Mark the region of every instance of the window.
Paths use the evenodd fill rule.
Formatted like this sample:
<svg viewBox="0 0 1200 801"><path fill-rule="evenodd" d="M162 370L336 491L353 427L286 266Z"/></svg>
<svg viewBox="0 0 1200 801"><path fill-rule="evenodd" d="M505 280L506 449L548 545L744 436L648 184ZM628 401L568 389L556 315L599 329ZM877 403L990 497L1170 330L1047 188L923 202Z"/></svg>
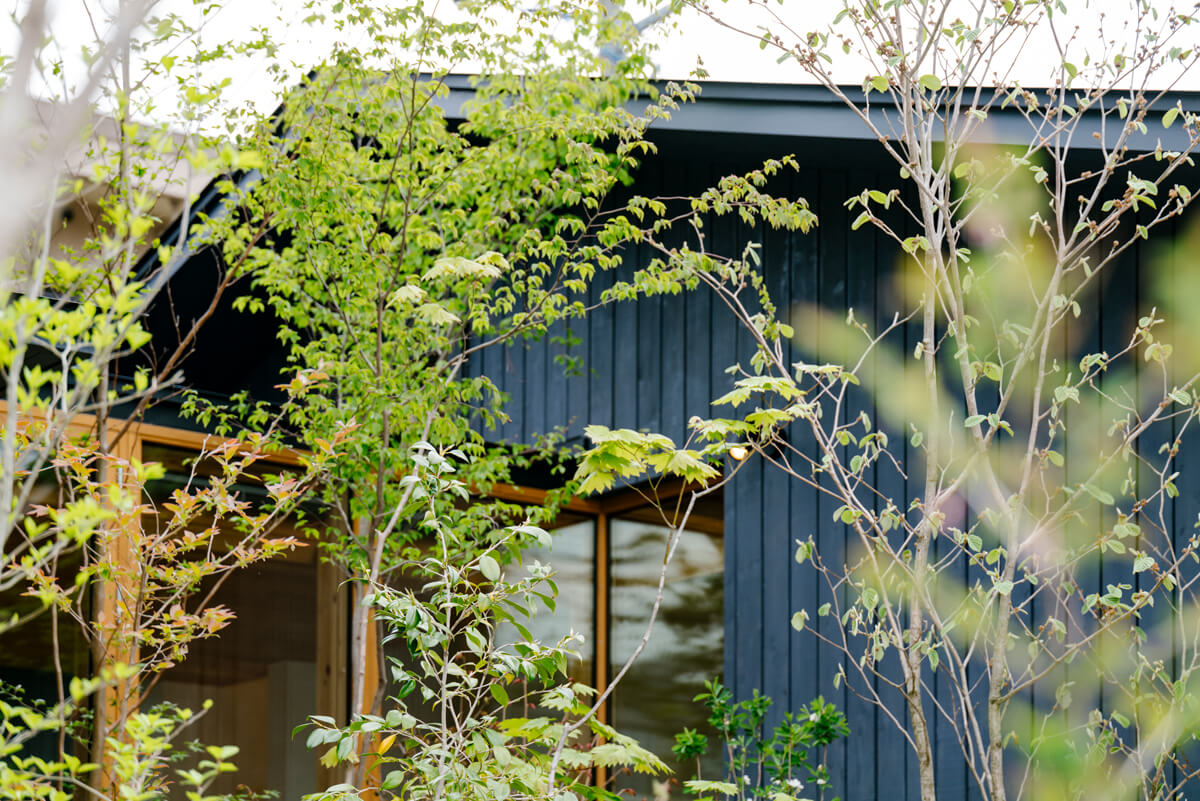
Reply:
<svg viewBox="0 0 1200 801"><path fill-rule="evenodd" d="M672 531L662 513L637 492L625 492L569 506L558 518L551 548L532 548L525 551L526 563L536 560L553 565L559 595L555 614L542 610L529 627L534 638L549 642L572 630L585 635L578 662L569 667L571 677L603 690L642 641L657 590L664 554ZM724 587L723 506L716 492L699 502L683 531L666 577L662 604L649 642L614 692L600 717L665 760L679 781L692 777L696 766L675 763L671 750L675 734L685 727L711 734L705 707L692 699L704 689L704 682L722 673L724 648ZM662 797L661 779L636 774L615 776L615 787L645 798ZM721 753L712 753L703 767L704 776L720 775Z"/></svg>
<svg viewBox="0 0 1200 801"><path fill-rule="evenodd" d="M220 778L213 791L232 794L239 786L255 792L274 790L283 798L297 798L318 789L317 754L307 749L303 737L291 737L292 730L322 706L318 688L318 667L322 662L317 643L322 619L318 612L317 594L319 565L314 547L301 547L282 556L229 572L209 603L231 609L236 617L215 636L192 643L187 658L163 674L148 695L149 706L164 700L196 711L209 699L215 703L187 736L206 745L237 745L237 772ZM146 496L157 505L169 499L172 490L203 479L213 466L195 463L195 450L145 441L142 445L142 460L162 463L166 476L145 485ZM240 497L251 500L262 495L262 488L249 481L235 485ZM260 461L253 473L273 473L286 467ZM304 535L284 522L272 536ZM238 534L230 530L222 535L232 541ZM220 542L216 547L229 547L233 542Z"/></svg>
<svg viewBox="0 0 1200 801"><path fill-rule="evenodd" d="M233 792L241 786L256 792L273 790L290 799L332 783L317 765L317 755L305 748L303 738L291 738L291 730L313 713L337 713L345 688L337 667L345 661L336 644L345 642L346 603L329 602L337 595L338 578L317 561L313 548L300 548L285 556L230 572L210 602L231 608L237 617L215 637L192 642L187 657L139 687L147 693L143 710L165 700L199 711L204 700L213 699L215 705L183 738L211 745L238 745L237 772L220 780L216 792ZM71 617L51 609L4 633L0 641L0 700L22 699L31 703L56 703L73 675L90 676L97 668L84 627ZM135 425L120 442L119 456L163 464L167 475L142 487L148 501L157 504L169 499L172 491L216 468L192 464L198 449L216 444L208 435L151 425ZM0 614L32 612L38 605L22 595L23 585L0 590ZM57 503L59 489L54 471L46 468L32 503ZM81 549L62 554L57 575L68 584L85 555ZM94 616L93 589L104 584L98 581L77 595L77 614L85 621ZM48 758L58 751L49 735L41 735L31 743L27 753ZM251 500L263 491L252 479L236 487L240 496ZM158 524L153 513L141 516L142 533L153 532ZM237 532L223 531L214 548L229 548ZM258 465L262 473L276 473L287 464L263 462ZM82 420L72 435L87 435L89 422ZM182 790L173 785L167 798L183 798ZM76 756L89 757L86 743L78 744Z"/></svg>
<svg viewBox="0 0 1200 801"><path fill-rule="evenodd" d="M723 665L723 537L718 533L689 530L681 532L677 550L668 569L661 607L651 638L615 691L610 723L668 762L679 780L692 777L695 766L675 764L671 750L675 734L685 726L709 733L706 710L693 698L703 690L704 681L721 674ZM648 617L657 592L664 551L672 530L664 525L619 518L611 521L609 544L609 607L610 675L615 675L644 637ZM657 798L650 776L619 777L618 787L633 789L640 797ZM720 776L721 753L713 753L704 768L704 776Z"/></svg>
<svg viewBox="0 0 1200 801"><path fill-rule="evenodd" d="M536 547L525 549L523 565L527 566L536 561L552 565L555 571L554 581L558 589L555 613L540 607L535 616L522 622L529 630L534 639L547 643L554 642L571 631L585 635L584 642L574 645L579 657L568 662L568 670L571 680L595 686L595 618L597 594L595 584L596 548L596 519L564 512L560 515L554 530L552 548ZM513 632L508 637L515 638Z"/></svg>
<svg viewBox="0 0 1200 801"><path fill-rule="evenodd" d="M162 700L197 709L208 698L214 707L186 736L206 744L239 746L238 771L222 781L216 792L275 790L284 798L296 798L337 781L290 731L314 712L344 719L349 704L346 674L349 598L337 569L319 562L313 548L300 548L288 555L231 572L210 602L230 607L237 617L215 637L192 643L188 655L149 686L146 708ZM530 549L525 556L554 566L559 593L556 612L543 609L529 627L535 639L552 640L572 630L585 635L577 659L568 664L571 678L603 690L641 641L656 593L660 567L672 528L639 492L625 491L598 499L573 500L557 518L551 549ZM675 733L686 726L706 732L706 710L692 700L707 679L720 674L723 661L723 517L721 497L716 492L693 510L668 573L662 604L650 642L601 713L600 717L666 760L678 778L689 778L695 766L673 764L670 749ZM55 636L49 614L6 633L0 645L0 692L53 702L59 694L51 637L57 636L62 682L94 670L87 642L78 627L66 624ZM147 425L133 427L127 455L164 465L166 476L143 487L149 501L160 503L177 487L204 475L205 467L192 464L198 448L213 444L206 435ZM651 776L612 776L616 787L649 799L663 796ZM507 486L493 489L493 494L509 501L541 503L543 491ZM28 605L17 587L0 594L0 610L19 611ZM49 757L55 753L53 742L33 742L30 752ZM237 488L248 499L262 490L251 479ZM48 476L41 491L49 501L58 486ZM718 774L721 756L715 753L705 775ZM91 616L89 595L80 597L82 615ZM156 526L156 516L142 515L142 527ZM283 466L263 464L262 471L271 474ZM67 554L63 560L80 560L80 554ZM659 501L673 497L660 491Z"/></svg>

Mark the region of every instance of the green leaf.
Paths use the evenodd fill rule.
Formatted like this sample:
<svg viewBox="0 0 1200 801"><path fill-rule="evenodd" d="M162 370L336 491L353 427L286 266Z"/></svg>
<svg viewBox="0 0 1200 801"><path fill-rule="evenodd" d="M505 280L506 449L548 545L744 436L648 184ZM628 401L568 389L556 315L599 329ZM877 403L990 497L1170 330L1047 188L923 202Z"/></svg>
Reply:
<svg viewBox="0 0 1200 801"><path fill-rule="evenodd" d="M1138 525L1128 520L1124 520L1114 525L1114 534L1120 538L1127 538L1140 536L1141 531Z"/></svg>
<svg viewBox="0 0 1200 801"><path fill-rule="evenodd" d="M943 85L942 82L938 76L931 74L925 74L920 77L918 81L921 87L927 90L935 92L940 91Z"/></svg>
<svg viewBox="0 0 1200 801"><path fill-rule="evenodd" d="M265 162L261 154L255 151L241 151L236 154L234 158L233 165L236 169L248 170L253 169L261 169L265 166Z"/></svg>
<svg viewBox="0 0 1200 801"><path fill-rule="evenodd" d="M1154 559L1148 555L1142 554L1135 558L1133 566L1133 573L1141 573L1154 567L1156 563Z"/></svg>
<svg viewBox="0 0 1200 801"><path fill-rule="evenodd" d="M745 386L738 386L729 392L712 401L711 405L733 405L735 408L748 400L753 390L749 387Z"/></svg>
<svg viewBox="0 0 1200 801"><path fill-rule="evenodd" d="M1013 588L1013 582L1006 580L996 581L994 585L995 590L1000 594L1006 596L1010 594Z"/></svg>
<svg viewBox="0 0 1200 801"><path fill-rule="evenodd" d="M1164 128L1170 128L1173 124L1179 112L1179 107L1173 107L1164 113L1162 119L1162 124Z"/></svg>
<svg viewBox="0 0 1200 801"><path fill-rule="evenodd" d="M981 423L987 419L985 415L980 414L976 414L967 417L964 421L964 426L968 428L973 427Z"/></svg>
<svg viewBox="0 0 1200 801"><path fill-rule="evenodd" d="M426 297L426 293L422 288L415 284L405 284L393 292L388 301L389 307L415 303L422 301Z"/></svg>
<svg viewBox="0 0 1200 801"><path fill-rule="evenodd" d="M797 550L795 556L796 563L803 564L812 556L813 546L811 542L807 541L797 541Z"/></svg>
<svg viewBox="0 0 1200 801"><path fill-rule="evenodd" d="M889 87L889 79L884 75L877 75L870 79L869 84L873 88L878 92L882 93L887 91Z"/></svg>
<svg viewBox="0 0 1200 801"><path fill-rule="evenodd" d="M1098 501L1105 505L1112 505L1115 501L1114 497L1106 491L1089 483L1084 483L1081 488Z"/></svg>
<svg viewBox="0 0 1200 801"><path fill-rule="evenodd" d="M494 582L498 580L500 576L500 568L498 562L489 555L485 554L479 557L479 568L483 575L490 581Z"/></svg>
<svg viewBox="0 0 1200 801"><path fill-rule="evenodd" d="M794 629L802 632L806 625L808 618L808 613L804 610L800 610L793 614L791 618L791 624Z"/></svg>
<svg viewBox="0 0 1200 801"><path fill-rule="evenodd" d="M438 303L429 302L421 305L416 308L415 312L417 316L435 325L444 325L455 324L461 322L459 318Z"/></svg>
<svg viewBox="0 0 1200 801"><path fill-rule="evenodd" d="M684 787L691 793L695 793L716 792L724 795L735 796L739 794L737 786L733 783L717 781L695 780L684 781Z"/></svg>
<svg viewBox="0 0 1200 801"><path fill-rule="evenodd" d="M500 706L507 706L510 702L509 696L505 688L500 683L490 683L488 689L492 696Z"/></svg>

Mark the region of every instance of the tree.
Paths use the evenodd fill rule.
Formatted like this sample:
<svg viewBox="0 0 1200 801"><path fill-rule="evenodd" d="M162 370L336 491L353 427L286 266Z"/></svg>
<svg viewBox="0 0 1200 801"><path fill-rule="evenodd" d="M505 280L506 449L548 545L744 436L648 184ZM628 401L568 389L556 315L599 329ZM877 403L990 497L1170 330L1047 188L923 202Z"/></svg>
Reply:
<svg viewBox="0 0 1200 801"><path fill-rule="evenodd" d="M1156 308L1145 308L1119 347L1093 351L1066 334L1075 319L1095 314L1097 286L1144 240L1169 229L1193 200L1191 152L1200 141L1197 116L1166 100L1173 82L1195 70L1191 14L1133 3L1117 37L1095 31L1077 3L847 2L829 25L799 32L766 5L762 30L750 30L716 6L688 4L721 25L740 31L799 67L853 111L897 165L897 185L865 188L846 202L858 215L852 227L874 226L904 254L904 302L881 328L811 309L799 317L796 343L833 342L797 361L753 262L699 256L657 243L666 272L706 283L733 310L756 344L754 358L719 405L753 411L694 423L709 455L725 453L731 439L840 504L833 525L849 527L859 547L842 562L824 559L821 536L798 543L797 555L830 589L831 602L792 618L801 630L815 614L836 621L833 636L815 635L846 655L840 681L885 708L875 682L904 696L908 723L894 717L917 761L923 799L938 794L930 722L940 716L958 735L964 764L983 797L1178 797L1193 775L1186 747L1197 713L1190 697L1197 663L1190 642L1196 599L1188 563L1196 544L1170 502L1180 492L1179 457L1194 415L1195 364L1173 353L1171 341L1193 317L1184 292L1161 274ZM1034 46L1051 49L1051 85L1035 91L1008 78ZM1019 147L983 147L986 127L1005 116L1029 125ZM860 93L834 81L843 57L866 70ZM925 477L914 498L888 490L905 474ZM934 695L930 678L934 671L951 690L949 703ZM910 351L922 364L919 375L903 366ZM1107 587L1096 581L1103 556ZM874 404L882 429L866 413ZM910 319L920 334L906 340Z"/></svg>
<svg viewBox="0 0 1200 801"><path fill-rule="evenodd" d="M75 683L59 670L58 701L3 706L15 770L3 774L5 792L58 798L71 785L100 795L158 793L168 780L173 744L196 714L143 709L149 688L199 638L215 635L234 613L210 603L223 576L299 544L272 533L317 483L341 527L326 549L363 588L354 623L355 697L370 701L334 754L356 758L383 699L364 697L371 603L386 622L398 595L387 583L406 570L445 582L442 596L420 599L454 647L463 622L442 603L480 602L478 626L495 625L482 600L531 588L508 589L493 575L498 557L516 558L520 543L545 536L527 525L552 511L462 502L443 482L417 482L419 470L457 458L467 486L480 491L507 471L513 457L485 449L472 421L488 425L502 413L491 381L462 376L468 357L587 311L575 298L595 271L616 265L621 245L639 232L627 219L661 212L652 201L601 211L601 200L635 166L645 126L690 91L648 84L644 49L629 45L616 63L593 54L634 29L628 16L552 5L522 11L501 2L467 10L465 20L443 22L416 6L310 3L308 20L365 31L362 48L341 47L297 90L289 86L280 115L204 118L204 125L233 133L233 144L140 121L154 110L159 75L206 74L212 62L276 47L269 34L241 48L199 46L195 29L147 4L124 4L83 62L84 83L59 100L67 118L101 123L99 109L107 111L115 135L89 145L104 198L83 246L58 258L48 233L58 224L53 202L36 207L41 225L20 231L13 272L24 281L8 310L16 347L4 365L9 390L5 433L11 513L5 528L23 541L3 564L4 578L36 596L28 616L72 617L95 648L96 675ZM121 443L146 407L181 383L176 372L195 342L195 325L139 361L147 342L140 320L178 264L205 246L221 253L221 279L200 325L246 275L258 288L238 305L277 314L297 372L284 377L288 396L277 406L242 397L231 411L191 398L188 408L225 435L236 416L243 427L236 440L215 439L196 460L191 482L156 509L142 488L162 472L121 451ZM598 722L582 701L586 687L548 686L572 721L527 736L538 775L523 777L527 794L552 796L579 785L582 762L659 768L658 761ZM160 239L152 191L162 162L215 172L229 211L182 226L174 242ZM13 97L22 94L31 74L69 75L81 65L59 60L39 74L44 4L34 3L26 20L26 48L13 70ZM464 123L450 125L441 111L449 72L465 63L481 70ZM223 86L180 77L177 121L188 127L220 105ZM54 167L63 155L65 124L44 145L44 157L21 164L51 199L64 191ZM516 648L538 678L553 686L565 648L525 643ZM261 465L288 435L309 451L293 475L262 474ZM181 781L202 796L234 754L218 747ZM25 351L53 336L59 369L28 368ZM58 500L31 507L32 488L53 470L62 473ZM57 759L22 755L31 738L46 730L58 734ZM430 520L449 549L438 563L417 557ZM463 742L463 729L443 722L430 732L434 743ZM242 480L260 483L269 500L253 505L237 495ZM72 737L92 742L92 764L75 758ZM59 558L77 551L85 564L76 574L64 569ZM577 750L592 734L608 740L586 758ZM574 23L565 39L552 34L564 14ZM509 680L489 664L482 672L496 682ZM444 716L455 691L442 682ZM640 116L625 109L633 100L647 103ZM220 10L211 2L200 9L201 19ZM486 582L465 574L477 566Z"/></svg>
<svg viewBox="0 0 1200 801"><path fill-rule="evenodd" d="M362 761L378 775L364 787L344 782L316 795L320 799L358 799L367 790L386 798L552 799L613 797L596 780L597 768L625 768L655 774L667 770L663 762L594 716L593 689L565 678L576 635L569 634L552 643L536 641L525 627L539 608L553 612L556 592L551 566L533 562L524 576L509 578L500 564L520 559L520 549L530 538L549 546L551 535L531 525L517 525L487 532L483 537L445 517L445 496L468 500L471 488L457 475L466 455L457 451L444 455L425 443L413 447L412 470L404 479L427 512L418 525L433 538L428 547L407 549L399 565L426 582L421 588L395 589L381 585L368 600L386 626L387 639L403 643L408 658L391 660L397 690L378 715L367 711L340 728L332 718L314 717L309 747L329 745L329 757ZM364 751L360 736L376 737Z"/></svg>
<svg viewBox="0 0 1200 801"><path fill-rule="evenodd" d="M199 67L234 59L267 44L203 47L196 28L150 1L122 3L114 10L89 5L94 35L77 59L50 36L48 3L36 0L21 8L18 51L3 63L4 173L10 189L0 230L0 372L4 385L0 446L0 585L4 606L0 634L14 636L30 626L48 625L56 682L53 698L31 698L3 687L0 796L18 798L63 798L75 791L131 797L157 790L167 779L175 742L202 712L144 710L146 694L162 672L186 656L190 643L215 634L231 619L233 611L212 603L213 593L233 571L296 547L296 540L274 534L337 452L338 434L294 471L262 469L262 460L277 452L271 418L239 441L209 440L187 485L156 507L142 490L144 484L162 476L162 466L143 464L131 447L131 429L146 407L180 384L179 367L204 319L180 329L178 343L156 342L161 362L145 358L149 337L142 320L172 271L188 254L187 227L172 241L161 238L173 195L181 196L186 217L193 177L241 167L241 153L197 126L202 116L215 127L237 116L220 116L222 85L202 82ZM230 765L230 751L219 748L180 781L201 796ZM75 636L87 645L91 660L64 666L64 642ZM240 495L243 480L263 486L266 502L254 505ZM55 741L52 758L28 749L38 736ZM217 297L238 278L233 268L221 280ZM194 9L202 19L220 5L202 2Z"/></svg>
<svg viewBox="0 0 1200 801"><path fill-rule="evenodd" d="M690 94L688 87L651 85L646 48L628 39L632 20L608 8L546 2L526 9L507 2L479 3L449 17L433 15L422 5L356 1L338 4L340 21L367 31L361 45L335 48L302 86L288 91L280 118L264 121L256 133L256 164L262 179L236 195L246 216L210 222L206 236L236 251L265 220L272 234L260 242L248 267L258 294L238 298L247 311L276 314L291 363L305 375L303 406L288 417L296 441L308 446L353 420L348 452L321 492L332 522L322 552L344 570L357 592L352 626L351 713L381 714L386 683L367 688L368 663L382 668L383 630L367 605L411 568L410 547L425 540L429 501L410 480L415 448L426 442L443 455L457 449L469 457L458 466L464 481L482 495L529 454L484 445L487 434L504 415L502 399L490 377L468 375L464 367L484 350L543 335L552 324L585 314L584 293L594 273L620 263L620 249L637 231L626 218L657 214L650 200L626 207L603 206L612 189L636 167L638 155L651 149L644 128ZM465 540L460 560L472 561L467 544L487 547L503 522L544 522L554 511L479 500L465 506L451 493L435 497L439 516ZM608 41L624 42L624 55L614 64L596 53ZM464 90L470 94L457 118L446 110ZM474 73L464 87L453 74L468 68Z"/></svg>

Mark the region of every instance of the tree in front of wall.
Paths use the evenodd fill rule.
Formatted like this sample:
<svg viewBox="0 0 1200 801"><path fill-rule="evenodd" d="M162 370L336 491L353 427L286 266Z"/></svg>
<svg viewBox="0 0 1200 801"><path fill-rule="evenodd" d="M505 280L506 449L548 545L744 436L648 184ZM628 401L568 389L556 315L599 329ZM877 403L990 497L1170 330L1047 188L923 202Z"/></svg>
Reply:
<svg viewBox="0 0 1200 801"><path fill-rule="evenodd" d="M190 479L157 506L142 489L163 476L161 465L142 464L134 447L136 422L145 408L179 383L179 367L203 321L179 325L179 342L154 342L162 361L140 358L151 345L142 320L172 271L187 257L186 230L169 240L162 237L172 195L187 197L194 176L240 167L241 153L207 132L222 126L222 88L195 77L210 65L227 63L264 45L203 47L197 27L149 2L84 5L96 27L81 52L60 36L49 3L22 4L15 56L4 59L0 140L7 195L0 230L0 625L5 660L41 658L51 691L40 696L29 687L0 686L0 796L5 798L148 797L174 781L205 798L217 776L232 769L231 752L217 746L196 764L178 764L179 742L205 710L150 710L144 701L154 684L198 639L215 636L235 614L211 599L232 572L293 549L298 543L276 532L337 453L338 431L289 477L260 467L274 450L271 420L237 442L209 439ZM243 495L242 481L257 482L267 500L251 505ZM220 3L194 4L200 20L221 9ZM233 269L220 280L222 290L237 278Z"/></svg>
<svg viewBox="0 0 1200 801"><path fill-rule="evenodd" d="M382 3L354 0L309 9L364 33L356 45L334 47L302 86L289 91L280 118L265 122L256 136L259 180L237 196L250 221L270 220L271 232L249 266L258 294L239 299L248 311L275 314L292 364L314 379L287 421L298 443L307 446L352 421L353 433L321 496L332 522L322 544L323 555L342 568L355 590L351 631L350 714L382 715L390 670L383 652L388 613L380 599L421 576L411 548L432 547L430 513L455 532L461 566L476 562L470 548L491 549L493 534L511 523L543 523L552 510L484 501L490 483L505 480L526 455L484 445L506 416L493 379L466 368L487 349L514 345L586 312L587 288L596 271L614 269L638 228L628 221L661 214L661 204L604 205L652 145L643 138L647 125L689 95L687 87L651 85L645 47L629 40L616 64L596 55L607 41L624 41L633 29L629 18L601 4L487 2L430 13L422 3ZM431 498L412 480L418 444L429 443L439 455L460 450L459 478L478 495L470 504L443 492ZM252 228L235 220L212 221L206 236L238 248ZM363 787L365 762L347 767L347 784ZM348 762L360 748L344 744L337 753ZM385 677L374 687L368 674Z"/></svg>
<svg viewBox="0 0 1200 801"><path fill-rule="evenodd" d="M879 708L912 750L923 800L939 796L937 759L959 761L981 798L1180 798L1196 775L1189 744L1196 725L1196 540L1180 494L1192 479L1182 470L1195 421L1197 365L1185 346L1194 318L1187 274L1170 271L1168 247L1151 275L1145 242L1183 234L1197 179L1191 154L1200 141L1200 118L1168 93L1177 77L1195 75L1195 13L1138 3L1092 15L1084 3L850 1L826 24L796 30L775 8L752 3L765 25L744 32L811 77L851 110L895 164L895 183L864 188L846 200L853 228L872 228L893 245L899 261L893 309L881 294L872 313L806 309L796 317L795 347L752 263L705 262L659 245L665 272L699 278L733 309L756 349L730 393L714 402L730 414L693 423L714 455L735 441L830 502L835 516L797 544L796 556L829 590L821 607L795 610L793 625L844 656L835 680ZM1087 335L1101 311L1100 290L1135 280L1149 289L1140 300L1130 291L1128 327L1106 316L1103 343ZM1051 60L1042 88L1030 89L1010 77L1035 50ZM1019 126L1026 133L1015 147L986 147L990 126ZM693 7L727 28L741 30L741 17L721 7L697 2ZM847 88L834 81L843 60L864 67L861 87ZM935 748L935 726L958 742L955 754ZM853 546L836 556L825 545L844 534ZM597 457L630 444L600 441ZM1140 252L1143 275L1131 279L1131 263Z"/></svg>
<svg viewBox="0 0 1200 801"><path fill-rule="evenodd" d="M372 777L364 787L349 782L326 788L315 799L359 799L368 790L382 798L535 800L540 799L610 799L616 797L597 783L597 769L627 769L656 775L667 771L661 760L592 715L594 689L567 679L567 660L575 655L576 635L567 632L557 642L539 642L525 628L535 615L554 611L556 591L551 566L533 562L521 577L509 577L501 564L521 560L521 547L531 540L548 547L552 539L546 531L523 523L482 533L463 526L443 512L447 496L468 503L471 488L459 474L467 456L459 450L443 455L427 443L418 443L412 452L412 469L405 480L424 512L418 524L429 546L406 549L400 566L424 581L423 586L398 589L380 585L368 600L391 639L403 647L404 657L390 659L396 690L379 714L364 713L345 727L330 718L314 717L307 743L341 759L360 760ZM370 738L366 753L360 753L364 734Z"/></svg>

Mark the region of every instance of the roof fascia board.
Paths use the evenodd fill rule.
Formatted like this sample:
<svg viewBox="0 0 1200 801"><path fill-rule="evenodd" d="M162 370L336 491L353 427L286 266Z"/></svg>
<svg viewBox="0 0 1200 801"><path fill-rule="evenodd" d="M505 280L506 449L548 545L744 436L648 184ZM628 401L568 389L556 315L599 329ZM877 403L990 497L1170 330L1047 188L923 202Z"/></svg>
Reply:
<svg viewBox="0 0 1200 801"><path fill-rule="evenodd" d="M857 113L822 86L717 82L695 82L701 90L695 102L683 104L668 119L655 121L653 130L724 134L811 138L858 141L877 139ZM1015 107L999 108L997 104L989 110L989 120L980 127L975 143L1016 146L1028 145L1037 132ZM1072 150L1099 150L1102 145L1113 147L1121 127L1102 117L1098 108L1087 109L1069 144ZM1190 143L1182 124L1164 130L1157 115L1147 121L1147 132L1134 134L1127 143L1133 151L1152 151L1159 145L1166 150L1184 151ZM463 105L473 97L475 75L449 75L442 79L450 91L437 102L449 119L464 119ZM890 133L895 128L895 111L886 101L866 107L873 123L879 130ZM1200 92L1167 92L1160 107L1165 110L1179 103L1186 110L1200 113ZM862 109L868 98L859 87L842 87L846 97ZM636 101L628 105L633 114L641 111ZM1044 97L1045 90L1031 90Z"/></svg>

